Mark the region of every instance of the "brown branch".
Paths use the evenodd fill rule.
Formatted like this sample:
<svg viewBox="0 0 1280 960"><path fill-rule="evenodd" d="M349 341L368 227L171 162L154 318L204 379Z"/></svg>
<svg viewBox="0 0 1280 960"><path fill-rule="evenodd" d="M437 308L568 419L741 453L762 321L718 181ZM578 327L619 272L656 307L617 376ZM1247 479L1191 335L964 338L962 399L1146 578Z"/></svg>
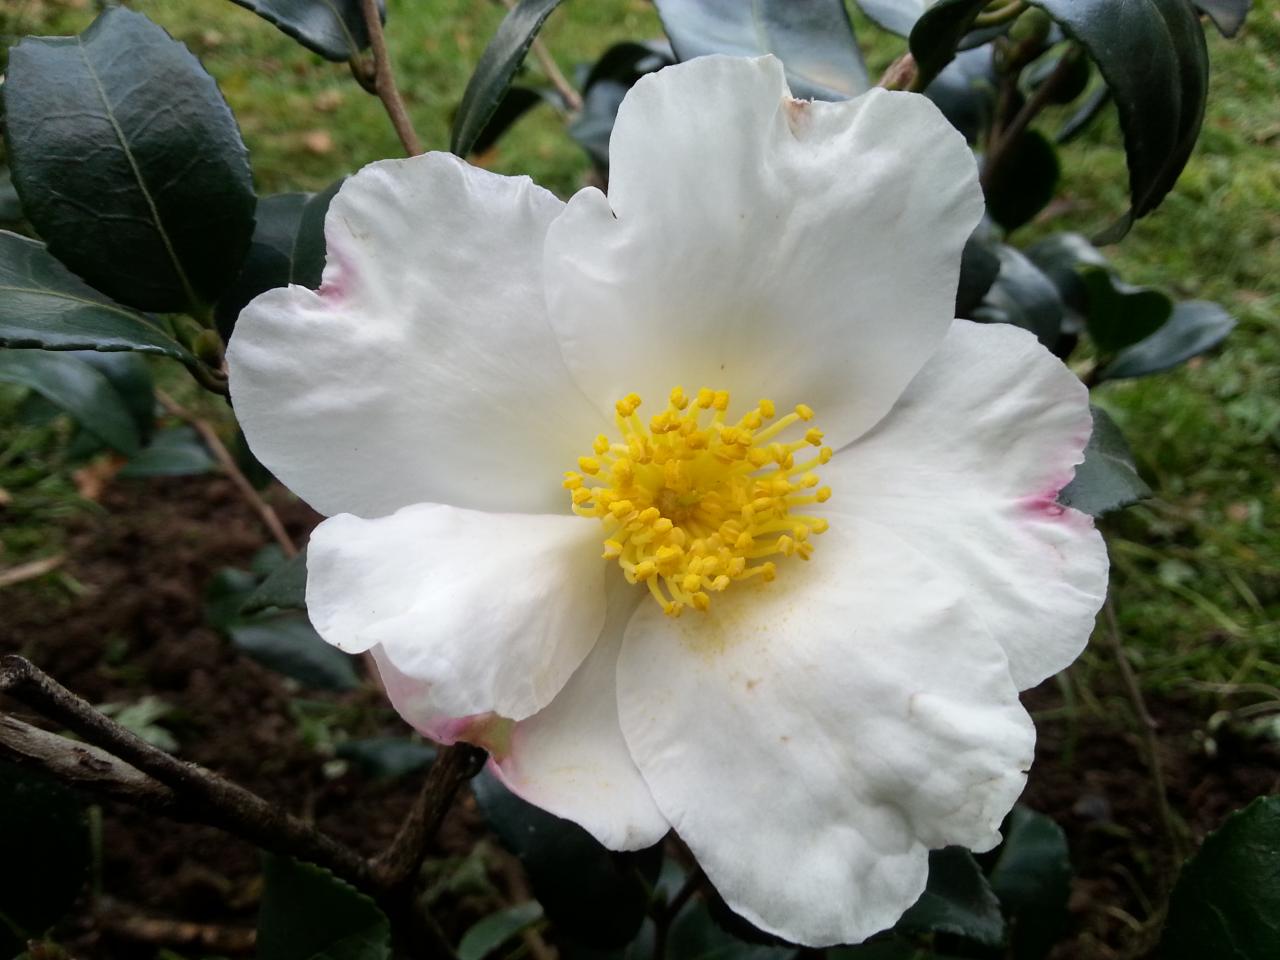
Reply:
<svg viewBox="0 0 1280 960"><path fill-rule="evenodd" d="M915 86L919 72L914 56L909 51L904 53L892 62L886 69L878 82L878 86L891 90L916 90Z"/></svg>
<svg viewBox="0 0 1280 960"><path fill-rule="evenodd" d="M256 942L256 932L253 928L189 922L160 917L149 916L115 901L104 899L94 914L94 925L110 936L146 945L193 949L201 952L222 955L245 955L253 953Z"/></svg>
<svg viewBox="0 0 1280 960"><path fill-rule="evenodd" d="M65 561L65 554L54 555L11 567L0 571L0 589L40 577L56 569Z"/></svg>
<svg viewBox="0 0 1280 960"><path fill-rule="evenodd" d="M376 0L361 0L361 8L369 37L374 63L373 88L382 103L407 154L413 157L424 152L396 85L387 48L381 20Z"/></svg>
<svg viewBox="0 0 1280 960"><path fill-rule="evenodd" d="M368 893L381 891L371 864L358 854L256 794L197 765L182 761L156 748L102 714L20 656L0 657L0 690L70 730L168 788L180 802L183 814L248 840L265 849L318 864Z"/></svg>
<svg viewBox="0 0 1280 960"><path fill-rule="evenodd" d="M560 70L544 41L536 35L531 44L531 49L544 73L560 95L569 111L573 113L579 112L583 107L582 97ZM502 0L509 12L515 7L517 0Z"/></svg>
<svg viewBox="0 0 1280 960"><path fill-rule="evenodd" d="M425 858L428 844L436 834L460 786L479 772L486 758L484 751L466 744L460 743L440 750L428 773L422 789L392 842L375 861L374 868L379 881L385 888L392 889L411 884Z"/></svg>
<svg viewBox="0 0 1280 960"><path fill-rule="evenodd" d="M241 470L211 424L181 406L162 390L156 390L156 397L168 413L187 423L198 432L205 444L236 487L241 496L258 514L270 533L287 557L297 556L299 551L275 511L261 496Z"/></svg>
<svg viewBox="0 0 1280 960"><path fill-rule="evenodd" d="M984 192L988 190L1001 166L1005 163L1012 148L1036 116L1050 103L1051 99L1068 78L1081 52L1079 48L1074 46L1064 54L1055 69L1035 91L1003 130L993 126L987 154L980 177L980 182ZM1009 87L1008 84L1017 82L1010 78L1006 78L1001 93L1016 91L1016 87ZM1001 110L997 109L997 124Z"/></svg>
<svg viewBox="0 0 1280 960"><path fill-rule="evenodd" d="M1174 820L1168 800L1167 789L1159 753L1159 747L1155 732L1157 724L1147 708L1139 683L1126 654L1112 598L1108 596L1104 604L1105 631L1114 656L1122 682L1141 731L1146 763L1151 776L1158 814L1172 853L1179 864L1185 859L1186 853L1183 837Z"/></svg>

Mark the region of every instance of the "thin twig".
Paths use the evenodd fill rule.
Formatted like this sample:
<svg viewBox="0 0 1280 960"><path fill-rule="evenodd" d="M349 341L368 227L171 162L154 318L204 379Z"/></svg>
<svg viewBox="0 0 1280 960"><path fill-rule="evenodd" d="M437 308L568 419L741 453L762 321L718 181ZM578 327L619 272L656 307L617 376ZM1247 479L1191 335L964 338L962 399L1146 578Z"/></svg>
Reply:
<svg viewBox="0 0 1280 960"><path fill-rule="evenodd" d="M1036 90L1005 128L997 132L994 126L989 148L980 178L980 182L984 190L988 189L1001 165L1006 162L1012 148L1036 116L1050 103L1051 99L1067 79L1077 59L1081 54L1078 47L1072 47L1068 52L1064 53L1055 69Z"/></svg>
<svg viewBox="0 0 1280 960"><path fill-rule="evenodd" d="M559 68L544 41L536 35L531 44L531 50L547 78L558 92L571 113L578 113L583 107L583 101L581 96ZM516 0L502 0L509 11L515 7Z"/></svg>
<svg viewBox="0 0 1280 960"><path fill-rule="evenodd" d="M396 84L387 48L380 15L376 0L361 0L361 9L369 37L374 63L374 89L382 103L407 154L413 157L424 152Z"/></svg>
<svg viewBox="0 0 1280 960"><path fill-rule="evenodd" d="M1147 708L1139 683L1126 654L1112 599L1109 595L1104 604L1106 632L1127 695L1140 727L1144 746L1145 760L1152 778L1158 814L1172 852L1179 864L1184 859L1186 852L1181 832L1177 829L1168 801L1166 785L1155 732L1157 724Z"/></svg>
<svg viewBox="0 0 1280 960"><path fill-rule="evenodd" d="M190 922L147 915L113 900L105 899L94 914L94 925L110 936L143 944L181 949L186 948L219 955L244 955L253 953L256 941L256 932L253 928Z"/></svg>
<svg viewBox="0 0 1280 960"><path fill-rule="evenodd" d="M379 883L390 890L411 883L425 858L428 844L436 834L460 786L479 772L486 757L485 752L467 744L459 743L441 750L432 765L417 799L393 840L374 863Z"/></svg>
<svg viewBox="0 0 1280 960"><path fill-rule="evenodd" d="M54 555L14 566L0 571L0 588L4 588L33 579L37 578L51 572L61 565L65 560L65 554Z"/></svg>
<svg viewBox="0 0 1280 960"><path fill-rule="evenodd" d="M891 90L914 90L919 71L913 55L909 51L904 53L892 62L886 69L878 82L878 86Z"/></svg>
<svg viewBox="0 0 1280 960"><path fill-rule="evenodd" d="M269 531L287 557L296 557L299 551L273 508L265 502L241 470L211 424L181 406L162 390L156 390L156 397L167 412L187 423L197 431L208 448L230 478L240 494L258 514Z"/></svg>
<svg viewBox="0 0 1280 960"><path fill-rule="evenodd" d="M378 892L380 888L371 864L358 854L256 794L197 765L183 762L151 745L107 717L20 656L0 657L0 690L93 743L173 791L189 816L251 841L265 849L306 860L326 868L364 891Z"/></svg>

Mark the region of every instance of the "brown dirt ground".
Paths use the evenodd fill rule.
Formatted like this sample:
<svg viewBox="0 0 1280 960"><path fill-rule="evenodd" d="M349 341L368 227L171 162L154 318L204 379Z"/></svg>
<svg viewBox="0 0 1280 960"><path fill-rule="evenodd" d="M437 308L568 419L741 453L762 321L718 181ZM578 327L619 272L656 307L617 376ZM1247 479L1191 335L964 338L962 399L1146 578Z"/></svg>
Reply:
<svg viewBox="0 0 1280 960"><path fill-rule="evenodd" d="M247 565L266 540L259 522L224 478L115 481L101 495L105 514L73 521L65 570L86 589L65 603L51 603L49 587L22 586L4 591L0 652L21 652L92 703L135 699L150 692L180 709L165 724L177 734L183 758L204 764L300 814L363 852L372 853L389 841L416 788L413 776L390 782L370 780L353 771L331 779L324 771L325 758L305 742L287 708L292 694L280 677L241 654L202 621L202 592L216 569ZM1066 829L1077 874L1072 890L1070 932L1054 951L1054 960L1100 960L1141 955L1149 944L1161 895L1175 871L1129 711L1118 707L1114 716L1062 715L1057 689L1048 684L1027 695L1032 710L1056 712L1039 723L1038 757L1024 801L1055 818ZM204 827L160 819L109 803L103 808L103 893L155 916L251 928L260 884L257 853L251 846ZM1280 747L1219 736L1217 756L1209 757L1197 736L1213 706L1198 701L1152 701L1171 805L1197 842L1231 812L1261 794L1280 791ZM63 931L74 954L88 958L152 958L157 950L112 933L86 909ZM307 698L350 704L363 736L401 730L374 688L341 695L306 693ZM438 840L438 853L462 857L483 834L469 797L462 799ZM293 534L302 538L318 518L303 506L279 493L274 498ZM455 936L474 915L474 905L458 900L439 918ZM1102 702L1121 704L1118 685Z"/></svg>

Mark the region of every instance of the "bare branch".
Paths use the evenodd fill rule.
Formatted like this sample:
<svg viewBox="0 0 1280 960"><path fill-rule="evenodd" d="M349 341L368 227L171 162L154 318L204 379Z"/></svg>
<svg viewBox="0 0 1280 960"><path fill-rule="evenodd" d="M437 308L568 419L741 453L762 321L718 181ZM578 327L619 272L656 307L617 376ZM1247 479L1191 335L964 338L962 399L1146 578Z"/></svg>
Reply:
<svg viewBox="0 0 1280 960"><path fill-rule="evenodd" d="M376 0L361 0L361 7L369 38L374 61L373 89L379 97L407 154L413 157L424 152L396 85L382 27L382 23Z"/></svg>
<svg viewBox="0 0 1280 960"><path fill-rule="evenodd" d="M287 557L294 557L300 552L287 532L274 509L266 503L241 470L211 424L181 406L171 397L162 390L156 390L156 397L168 413L187 423L197 431L208 448L230 478L240 494L258 514L269 531Z"/></svg>

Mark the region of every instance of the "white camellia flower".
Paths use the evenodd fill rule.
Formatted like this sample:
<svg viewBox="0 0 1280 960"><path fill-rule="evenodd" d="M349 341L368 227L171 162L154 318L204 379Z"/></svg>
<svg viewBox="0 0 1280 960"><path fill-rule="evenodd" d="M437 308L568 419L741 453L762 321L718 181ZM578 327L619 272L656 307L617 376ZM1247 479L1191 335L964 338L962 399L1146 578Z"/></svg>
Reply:
<svg viewBox="0 0 1280 960"><path fill-rule="evenodd" d="M855 942L892 925L925 888L928 849L954 844L987 851L1025 782L1035 731L1016 694L1064 667L1082 650L1106 587L1107 557L1090 518L1054 503L1080 459L1091 425L1085 388L1025 330L952 319L961 250L984 207L968 147L925 97L879 90L839 104L792 100L778 60L705 57L641 78L622 105L612 136L609 195L588 187L565 204L527 179L493 175L442 153L371 164L345 183L327 214L328 260L319 291L293 286L262 294L242 313L229 349L232 398L252 449L291 489L328 517L309 542L307 604L320 635L347 652L372 651L396 709L429 738L484 744L500 777L523 798L580 824L611 849L644 848L674 827L728 903L757 926L800 944Z"/></svg>

